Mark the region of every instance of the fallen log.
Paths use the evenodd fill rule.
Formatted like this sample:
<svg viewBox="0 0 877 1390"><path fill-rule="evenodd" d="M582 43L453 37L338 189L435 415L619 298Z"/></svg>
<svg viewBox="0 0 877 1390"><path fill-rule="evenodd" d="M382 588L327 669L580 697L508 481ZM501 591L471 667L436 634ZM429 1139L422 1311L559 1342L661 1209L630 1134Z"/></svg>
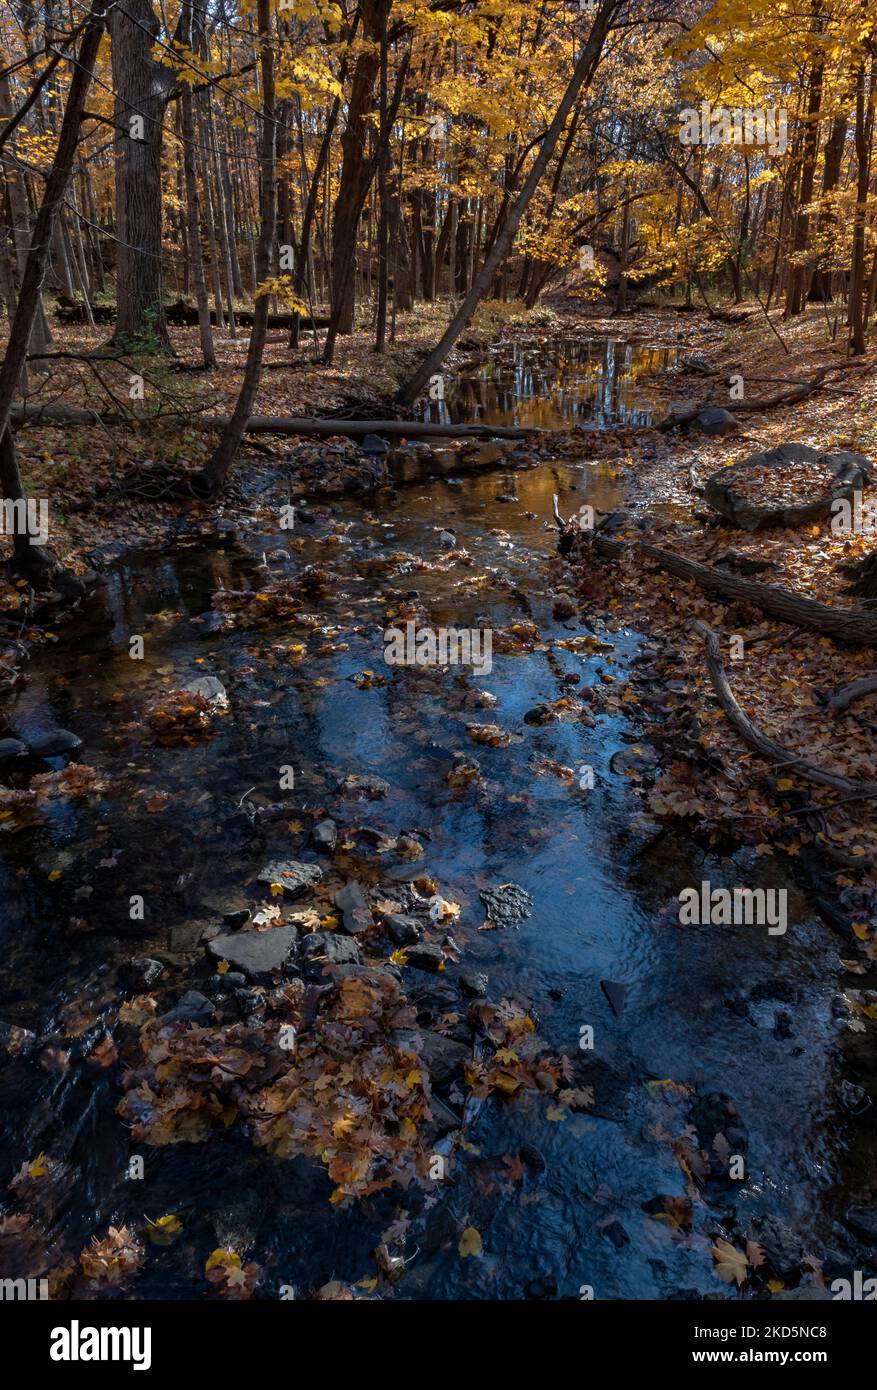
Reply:
<svg viewBox="0 0 877 1390"><path fill-rule="evenodd" d="M593 543L598 552L610 558L620 558L632 548L654 560L661 568L682 578L691 580L706 590L753 604L769 616L792 625L816 630L837 640L863 646L877 646L877 615L857 609L842 609L806 598L780 586L738 577L642 541L628 542L611 540L596 530L593 536Z"/></svg>
<svg viewBox="0 0 877 1390"><path fill-rule="evenodd" d="M734 415L753 414L784 405L793 404L806 398L819 388L829 374L846 370L853 365L863 371L872 369L873 363L844 362L825 365L818 370L813 378L802 382L789 391L746 403L733 401L733 411ZM654 427L664 433L695 420L702 410L713 404L713 390L700 403L688 410L666 417Z"/></svg>
<svg viewBox="0 0 877 1390"><path fill-rule="evenodd" d="M788 769L804 779L858 797L877 796L877 783L851 779L824 769L791 752L757 728L738 703L727 679L716 634L703 621L695 620L691 625L692 630L704 640L707 664L711 681L720 705L734 728L748 744L777 766Z"/></svg>
<svg viewBox="0 0 877 1390"><path fill-rule="evenodd" d="M448 425L408 420L380 420L322 419L307 417L251 416L245 428L248 433L312 436L342 436L360 438L370 434L410 439L425 438L523 439L542 432L541 428L533 426L507 427L472 424ZM92 425L154 428L162 423L162 416L110 415L82 408L47 404L14 407L10 415L14 425ZM185 420L186 427L220 431L228 424L229 416L193 416Z"/></svg>
<svg viewBox="0 0 877 1390"><path fill-rule="evenodd" d="M293 328L299 319L304 328L328 327L329 319L324 315L300 315L292 310L269 314L269 328ZM198 322L198 311L196 306L188 304L183 300L165 306L165 321L173 326L196 326ZM58 323L75 324L88 322L87 310L85 304L59 301L54 312ZM92 312L95 324L109 324L115 322L116 312L114 305L92 305ZM236 325L252 327L255 311L245 309L235 311ZM220 326L215 310L211 309L210 317L212 326Z"/></svg>
<svg viewBox="0 0 877 1390"><path fill-rule="evenodd" d="M871 675L854 680L843 688L828 701L827 708L834 712L845 712L853 702L877 691L877 675Z"/></svg>

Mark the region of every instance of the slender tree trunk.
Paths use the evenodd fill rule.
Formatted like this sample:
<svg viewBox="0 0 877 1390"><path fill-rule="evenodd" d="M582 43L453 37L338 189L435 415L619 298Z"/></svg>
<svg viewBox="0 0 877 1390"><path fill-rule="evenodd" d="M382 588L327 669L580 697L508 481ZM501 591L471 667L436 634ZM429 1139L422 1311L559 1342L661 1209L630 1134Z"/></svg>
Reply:
<svg viewBox="0 0 877 1390"><path fill-rule="evenodd" d="M272 43L270 0L257 0L257 20L260 49L260 64L262 91L262 120L260 162L260 230L256 251L256 296L243 383L233 414L199 479L199 488L209 496L216 495L223 487L236 457L259 389L268 319L269 296L259 290L271 273L272 249L276 233L276 142L274 53Z"/></svg>
<svg viewBox="0 0 877 1390"><path fill-rule="evenodd" d="M858 66L856 89L856 125L855 140L857 167L856 205L854 219L849 305L850 344L853 355L862 356L866 350L866 223L874 124L874 93L875 61L872 57L868 77L863 62Z"/></svg>
<svg viewBox="0 0 877 1390"><path fill-rule="evenodd" d="M803 140L803 166L795 218L792 251L796 259L791 268L785 308L785 317L796 316L805 310L806 292L811 276L810 266L804 258L808 244L810 217L808 209L813 197L818 140L818 128L822 97L824 63L820 57L811 71L805 132ZM816 20L816 28L821 27L821 22Z"/></svg>
<svg viewBox="0 0 877 1390"><path fill-rule="evenodd" d="M183 165L186 200L186 216L190 258L198 315L200 344L205 368L211 368L217 365L211 327L209 302L205 276L201 237L201 226L195 143L194 99L190 82L183 81L180 98ZM190 0L185 0L180 21L183 41L192 52L195 47L195 24L193 6ZM217 305L217 320L219 316L219 305Z"/></svg>

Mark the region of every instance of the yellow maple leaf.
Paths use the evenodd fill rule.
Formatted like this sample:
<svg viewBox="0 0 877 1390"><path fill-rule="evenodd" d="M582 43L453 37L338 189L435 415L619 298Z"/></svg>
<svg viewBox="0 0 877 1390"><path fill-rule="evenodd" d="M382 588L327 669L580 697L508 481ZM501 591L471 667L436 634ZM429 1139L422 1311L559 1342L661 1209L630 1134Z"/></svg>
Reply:
<svg viewBox="0 0 877 1390"><path fill-rule="evenodd" d="M728 1283L734 1282L739 1286L747 1278L748 1261L745 1254L723 1239L717 1239L716 1245L710 1248L710 1252L715 1262L716 1268L715 1272L722 1281Z"/></svg>
<svg viewBox="0 0 877 1390"><path fill-rule="evenodd" d="M458 1245L458 1250L461 1257L480 1256L483 1252L482 1237L476 1228L470 1226L465 1229Z"/></svg>

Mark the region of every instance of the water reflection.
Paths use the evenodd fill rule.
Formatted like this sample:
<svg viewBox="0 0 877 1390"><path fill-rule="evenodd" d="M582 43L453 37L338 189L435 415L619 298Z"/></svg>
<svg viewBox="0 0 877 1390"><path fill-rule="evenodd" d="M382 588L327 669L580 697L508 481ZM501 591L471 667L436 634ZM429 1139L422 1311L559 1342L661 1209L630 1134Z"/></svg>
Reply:
<svg viewBox="0 0 877 1390"><path fill-rule="evenodd" d="M608 338L554 340L548 343L533 341L502 345L482 361L447 383L445 400L428 402L424 418L438 424L480 423L507 426L539 426L551 429L573 424L646 426L651 423L657 399L651 384L658 373L673 364L677 350Z"/></svg>

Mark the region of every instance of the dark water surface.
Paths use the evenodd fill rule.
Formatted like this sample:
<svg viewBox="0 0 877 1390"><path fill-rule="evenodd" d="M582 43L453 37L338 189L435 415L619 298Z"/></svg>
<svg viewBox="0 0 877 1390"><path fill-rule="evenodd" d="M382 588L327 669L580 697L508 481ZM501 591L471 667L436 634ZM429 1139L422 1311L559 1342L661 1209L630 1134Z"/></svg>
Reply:
<svg viewBox="0 0 877 1390"><path fill-rule="evenodd" d="M479 423L503 426L535 426L553 429L579 424L598 428L616 425L644 426L652 422L657 398L651 383L658 372L674 364L677 350L608 338L542 339L497 345L474 362L467 363L447 382L445 400L429 402L424 418L436 423Z"/></svg>
<svg viewBox="0 0 877 1390"><path fill-rule="evenodd" d="M338 1211L328 1201L332 1185L316 1159L282 1162L254 1149L238 1125L200 1145L132 1146L146 1155L146 1180L125 1180L131 1142L114 1109L121 1095L116 1068L103 1072L82 1061L119 1003L115 968L132 955L178 952L179 991L208 981L196 942L198 924L265 896L253 878L280 841L253 829L240 800L277 801L278 768L291 763L302 807L332 805L336 780L354 771L388 780L391 795L349 813L392 835L410 831L426 848L416 865L384 856L383 883L427 871L463 910L453 930L465 968L488 971L491 996L527 1000L549 1049L577 1057L581 1027L594 1026L595 1107L553 1123L542 1093L487 1101L472 1121L453 1183L443 1190L422 1233L410 1239L396 1297L517 1298L539 1277L555 1281L561 1297L590 1285L599 1299L734 1294L716 1278L708 1249L718 1228L736 1242L754 1215L774 1213L817 1255L839 1240L834 1224L849 1196L835 1186L844 1159L830 1059L838 945L789 886L793 922L784 938L760 928L667 925L666 906L682 887L701 882L786 884L780 864L707 860L687 839L658 831L608 761L633 738L621 714L535 728L522 719L533 705L558 698L565 671L599 686L604 673L622 684L638 636L595 629L612 650L579 656L551 644L587 628L553 620L543 567L553 551L551 493L576 485L567 502L612 506L622 495L611 469L543 464L534 469L418 486L371 507L344 501L333 516L294 533L304 544L281 569L293 576L312 563L330 572L326 594L309 606L349 649L319 656L319 641L293 625L210 635L200 622L217 588L261 583L255 568L264 550L291 540L246 529L239 545L130 556L113 570L87 618L30 667L9 719L26 736L61 725L84 738L81 756L109 782L100 802L58 803L46 826L0 837L3 978L0 1017L34 1030L42 1044L71 1050L67 1071L48 1073L35 1058L0 1069L3 1182L42 1149L75 1165L78 1179L56 1215L56 1231L75 1254L95 1231L180 1211L185 1233L171 1248L150 1248L131 1297L203 1297L205 1260L214 1246L234 1243L263 1268L262 1297L289 1283L304 1296L327 1281L371 1279L381 1231L420 1203L403 1190ZM435 624L537 622L547 649L495 657L491 674L387 668L381 658L387 607L415 587ZM673 1150L696 1096L718 1091L733 1097L750 1135L746 1178L695 1200L693 1233L682 1236L643 1209L657 1197L682 1195L687 1181ZM166 684L178 686L202 674L221 678L232 706L212 741L196 747L160 748L144 723L144 709ZM532 893L536 909L519 930L482 933L478 887L512 880ZM458 749L477 756L487 785L483 795L452 791L444 779ZM473 748L463 725L478 717L517 734L509 748ZM542 758L596 771L593 790L534 771ZM530 1144L542 1156L521 1183L502 1180L502 1160ZM127 903L134 892L146 897L148 936L132 938ZM483 1258L459 1258L458 1237L471 1224L483 1234ZM628 985L627 1007L615 1017L599 984L604 978ZM450 523L473 564L450 560L439 534ZM466 691L478 687L498 696L496 711L463 708ZM349 677L366 669L389 676L386 684L360 690ZM343 872L366 877L375 870L352 855L335 857ZM71 1006L87 1001L84 1030L71 1037ZM131 634L146 635L146 660L128 658ZM155 790L169 793L164 812L145 808ZM289 659L294 641L306 640L307 659ZM518 503L495 500L515 482Z"/></svg>

